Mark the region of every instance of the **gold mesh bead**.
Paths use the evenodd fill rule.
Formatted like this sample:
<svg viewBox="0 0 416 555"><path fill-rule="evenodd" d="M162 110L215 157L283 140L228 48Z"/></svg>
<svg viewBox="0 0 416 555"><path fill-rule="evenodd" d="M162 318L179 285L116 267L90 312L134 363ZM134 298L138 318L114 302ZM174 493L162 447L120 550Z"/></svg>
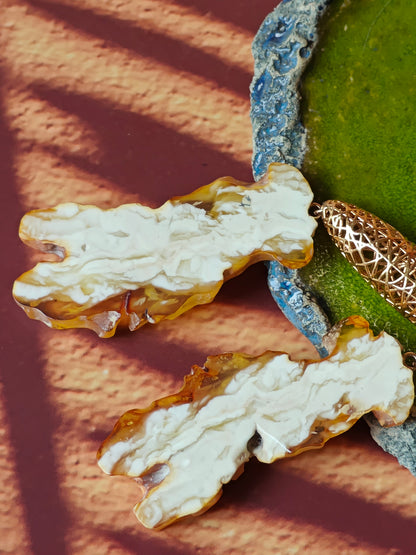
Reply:
<svg viewBox="0 0 416 555"><path fill-rule="evenodd" d="M391 304L414 323L416 323L416 246L407 239L393 227L372 214L351 204L335 200L330 200L323 203L319 214L329 234L341 252L359 273L365 279Z"/></svg>

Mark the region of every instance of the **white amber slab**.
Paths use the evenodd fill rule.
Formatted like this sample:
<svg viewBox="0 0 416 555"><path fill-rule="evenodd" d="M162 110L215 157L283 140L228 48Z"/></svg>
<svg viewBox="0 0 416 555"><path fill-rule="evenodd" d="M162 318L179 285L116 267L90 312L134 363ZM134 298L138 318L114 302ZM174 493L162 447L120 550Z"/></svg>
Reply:
<svg viewBox="0 0 416 555"><path fill-rule="evenodd" d="M61 257L61 261L39 263L15 281L13 295L28 315L56 328L90 327L103 337L112 335L117 325L123 323L133 330L148 322L154 323L166 317L173 318L192 307L212 300L224 281L240 273L249 265L260 260L277 260L292 268L302 267L311 259L313 248L312 236L317 222L307 214L313 192L299 171L289 165L273 164L261 182L250 185L228 178L222 178L185 196L171 199L155 210L139 204L129 204L108 210L69 203L45 210L36 210L25 215L21 222L20 236L27 244Z"/></svg>
<svg viewBox="0 0 416 555"><path fill-rule="evenodd" d="M329 439L349 429L363 414L373 411L382 425L400 424L407 418L414 399L412 371L403 365L401 349L397 341L385 332L374 338L365 320L352 316L344 325L332 355L320 361L293 361L284 353L267 352L259 357L231 353L208 358L204 368L194 367L193 373L185 378L184 388L177 394L155 402L147 409L130 411L121 417L114 430L99 451L99 465L105 472L136 477L143 487L144 496L134 509L137 517L146 527L162 527L179 518L208 508L218 499L223 484L229 482L243 463L253 456L266 463L322 445Z"/></svg>

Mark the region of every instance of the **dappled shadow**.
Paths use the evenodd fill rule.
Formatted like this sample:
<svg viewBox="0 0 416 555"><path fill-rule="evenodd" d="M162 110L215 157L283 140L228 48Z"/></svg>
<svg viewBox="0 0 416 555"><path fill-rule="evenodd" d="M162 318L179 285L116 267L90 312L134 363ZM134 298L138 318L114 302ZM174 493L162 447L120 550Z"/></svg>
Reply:
<svg viewBox="0 0 416 555"><path fill-rule="evenodd" d="M103 39L105 46L117 45L143 56L152 58L173 68L179 72L184 71L203 77L219 87L223 87L231 90L244 98L248 97L251 74L221 60L213 55L189 45L185 42L167 36L152 30L141 29L139 24L135 24L109 16L97 14L92 10L40 0L25 0L30 4L46 11L49 15L62 20L78 30L91 36ZM165 17L161 12L160 17Z"/></svg>
<svg viewBox="0 0 416 555"><path fill-rule="evenodd" d="M259 309L270 312L280 311L273 299L267 286L267 269L265 264L260 262L253 265L246 269L241 275L226 282L224 284L215 298L214 302L222 302L231 305L235 305L243 316L245 309Z"/></svg>
<svg viewBox="0 0 416 555"><path fill-rule="evenodd" d="M59 422L57 413L50 404L48 388L43 375L43 364L33 324L15 304L11 296L12 282L26 264L23 249L17 237L18 222L23 210L20 206L13 167L14 141L0 113L0 151L1 201L3 216L0 220L2 243L2 270L0 310L3 324L2 329L0 374L4 393L3 401L7 414L7 422L25 519L34 555L66 554L65 534L70 521L60 494L57 464L54 452L53 436ZM3 105L0 98L0 110Z"/></svg>
<svg viewBox="0 0 416 555"><path fill-rule="evenodd" d="M316 484L284 470L278 470L279 461L269 466L254 460L247 466L245 473L240 477L238 482L230 483L226 488L221 503L232 503L240 507L242 504L267 511L272 519L278 517L320 527L325 530L345 534L356 539L358 544L365 542L374 546L398 550L402 554L412 555L416 552L415 519L407 518L385 508L381 505L321 484ZM349 432L353 438L354 431Z"/></svg>
<svg viewBox="0 0 416 555"><path fill-rule="evenodd" d="M59 425L59 402L72 402L63 390L54 397L56 407L52 407L36 336L48 337L41 324L30 321L12 302L10 292L12 281L26 267L23 247L17 239L18 221L23 211L16 192L13 168L13 139L0 118L0 171L3 179L0 192L6 217L1 219L4 258L0 308L3 318L2 360L1 369L8 429L12 445L21 501L34 555L54 554L65 555L67 543L82 532L74 526L86 520L75 501L71 508L73 521L61 498L61 491L65 491L69 503L73 502L71 487L77 488L88 497L85 485L77 478L73 482L64 475L54 452L53 438ZM117 108L116 101L104 101L61 88L52 74L49 84L35 84L31 92L55 107L86 122L98 137L97 155L74 154L52 144L35 146L57 156L60 161L106 179L125 192L135 193L152 203L160 204L173 195L183 194L222 175L231 175L249 182L251 175L249 162L242 164L198 139L167 128L148 117ZM387 510L382 504L372 503L325 486L313 484L282 469L252 461L239 481L226 485L224 496L216 508L234 505L239 510L270 515L270 520L278 523L279 518L290 519L301 527L313 526L353 537L359 546L361 542L403 553L415 553L414 521ZM146 32L131 24L95 14L90 10L39 0L30 0L29 5L41 9L85 34L170 65L174 68L208 78L213 83L241 94L249 79L246 73L192 47L154 32ZM128 359L142 359L148 368L159 369L180 380L189 371L192 364L205 362L206 353L190 344L169 342L166 331L170 325L180 325L180 320L148 327L135 334L121 333L111 339L111 347L127 357L120 370L120 384L127 372L134 372L128 365ZM202 548L179 545L173 548L160 539L138 533L100 513L101 508L98 503L94 519L108 519L107 527L97 528L92 520L87 523L89 534L107 538L116 552L168 554L209 552ZM253 0L243 0L237 3L202 0L176 0L177 4L188 6L255 32L262 19L278 3L262 0L256 3L257 17L253 17ZM265 281L265 268L260 264L224 286L217 300L240 306L243 327L244 307L272 307ZM110 430L94 429L85 427L81 441L101 442ZM67 407L93 415L94 407L79 397L76 404ZM217 520L218 531L226 532L226 523ZM93 347L104 342L91 333ZM356 441L369 442L362 430ZM261 551L261 537L257 537L255 551ZM63 356L61 372L65 372L68 362ZM115 498L114 514L121 510ZM195 519L196 537L200 523ZM80 442L74 449L86 447ZM60 430L65 438L65 424ZM29 180L24 185L30 190Z"/></svg>
<svg viewBox="0 0 416 555"><path fill-rule="evenodd" d="M257 32L258 28L266 16L270 12L278 5L280 0L255 0L255 16L253 16L253 0L240 0L237 2L227 2L219 0L215 2L211 0L175 0L176 4L198 9L202 14L209 13L220 19L231 22L252 32L253 34Z"/></svg>
<svg viewBox="0 0 416 555"><path fill-rule="evenodd" d="M136 332L131 332L127 331L119 333L111 339L111 348L131 359L139 359L144 366L160 369L165 374L175 378L181 383L184 375L189 373L193 364L203 365L207 357L207 353L197 347L193 346L191 342L187 344L170 341L166 336L166 329L165 324L163 322L154 327L149 325L142 328ZM166 326L172 325L176 325L180 326L180 322L167 322ZM96 341L104 341L97 337Z"/></svg>
<svg viewBox="0 0 416 555"><path fill-rule="evenodd" d="M147 201L161 204L170 197L187 193L198 186L206 184L223 175L232 175L239 179L250 181L251 177L249 161L245 164L238 162L228 155L211 148L198 139L167 128L148 117L117 108L104 101L99 101L84 95L43 84L34 84L33 89L35 94L52 105L83 120L95 131L99 142L99 154L92 160L82 155L71 154L53 145L45 147L67 163L73 164L90 173L98 175L112 182L117 188L130 193L139 193Z"/></svg>
<svg viewBox="0 0 416 555"><path fill-rule="evenodd" d="M101 528L99 531L100 535L107 537L110 542L118 544L116 545L123 549L123 553L130 553L133 555L140 553L144 555L190 555L195 553L195 546L186 546L177 542L180 545L173 547L172 540L164 541L163 532L160 539L155 537L151 538L144 538L140 534L141 525L137 522L137 534L125 531L117 531L110 529Z"/></svg>

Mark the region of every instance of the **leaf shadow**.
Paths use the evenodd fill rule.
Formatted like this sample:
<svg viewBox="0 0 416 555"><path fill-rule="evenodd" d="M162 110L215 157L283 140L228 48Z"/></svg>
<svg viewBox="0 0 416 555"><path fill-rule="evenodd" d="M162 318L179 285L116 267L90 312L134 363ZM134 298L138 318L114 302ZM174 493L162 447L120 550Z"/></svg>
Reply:
<svg viewBox="0 0 416 555"><path fill-rule="evenodd" d="M213 55L190 45L183 41L172 38L153 30L143 29L138 25L109 16L96 13L92 10L43 0L25 0L31 5L45 11L48 15L65 22L83 33L103 40L102 46L107 47L117 45L143 56L151 58L174 68L179 72L186 72L198 75L219 87L230 89L243 98L248 97L251 75L239 68L227 63Z"/></svg>
<svg viewBox="0 0 416 555"><path fill-rule="evenodd" d="M93 157L69 153L62 148L52 144L44 147L62 160L94 175L100 176L110 181L121 190L131 193L139 192L150 202L162 203L171 196L184 194L201 185L208 183L221 175L235 175L240 179L249 181L251 173L249 164L240 163L231 157L208 146L195 137L190 137L160 124L148 117L115 107L109 103L67 90L63 90L43 83L34 83L32 92L41 99L62 110L83 120L95 131L99 141L99 153Z"/></svg>
<svg viewBox="0 0 416 555"><path fill-rule="evenodd" d="M5 408L10 444L19 491L16 496L23 509L24 524L27 528L31 545L31 552L35 555L43 555L47 553L67 554L65 538L70 522L68 513L60 491L58 469L53 438L59 423L59 416L50 399L50 392L44 373L44 366L38 342L38 336L33 330L33 324L14 303L11 294L13 280L25 265L24 249L17 238L18 221L23 210L20 202L14 170L15 142L3 115L2 97L0 99L0 174L2 178L1 200L4 211L0 220L3 262L2 271L0 312L2 321L1 359L0 372L3 394L2 402Z"/></svg>

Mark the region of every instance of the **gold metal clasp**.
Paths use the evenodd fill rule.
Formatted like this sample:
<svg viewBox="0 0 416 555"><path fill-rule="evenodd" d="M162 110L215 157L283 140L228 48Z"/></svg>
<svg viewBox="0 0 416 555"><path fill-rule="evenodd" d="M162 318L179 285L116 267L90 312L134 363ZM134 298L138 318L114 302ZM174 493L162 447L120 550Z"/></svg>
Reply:
<svg viewBox="0 0 416 555"><path fill-rule="evenodd" d="M403 354L403 362L405 366L414 371L416 370L416 353L412 352L407 352Z"/></svg>
<svg viewBox="0 0 416 555"><path fill-rule="evenodd" d="M309 209L309 215L315 219L320 219L322 215L322 205L317 202L312 202Z"/></svg>

